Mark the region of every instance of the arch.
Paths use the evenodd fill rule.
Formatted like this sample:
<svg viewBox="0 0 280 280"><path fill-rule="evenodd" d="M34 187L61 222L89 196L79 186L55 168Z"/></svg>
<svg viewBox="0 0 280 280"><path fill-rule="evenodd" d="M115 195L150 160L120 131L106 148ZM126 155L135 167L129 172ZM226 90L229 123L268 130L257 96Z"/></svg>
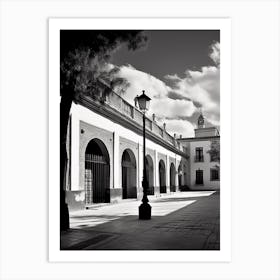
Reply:
<svg viewBox="0 0 280 280"><path fill-rule="evenodd" d="M136 181L136 159L134 153L129 149L125 149L122 155L121 165L122 167L122 197L123 199L132 198L137 198Z"/></svg>
<svg viewBox="0 0 280 280"><path fill-rule="evenodd" d="M183 178L182 166L181 162L178 168L178 180L179 188L183 186L182 178Z"/></svg>
<svg viewBox="0 0 280 280"><path fill-rule="evenodd" d="M148 193L149 195L153 195L154 193L154 166L152 157L150 155L146 155L145 158L146 171L146 175L148 182L149 190L148 188Z"/></svg>
<svg viewBox="0 0 280 280"><path fill-rule="evenodd" d="M85 194L86 204L99 203L110 202L110 186L109 188L110 180L110 160L108 151L104 143L99 139L95 138L90 140L86 148L85 155Z"/></svg>
<svg viewBox="0 0 280 280"><path fill-rule="evenodd" d="M176 171L174 163L171 163L170 166L170 190L171 192L175 192L176 190L175 181Z"/></svg>
<svg viewBox="0 0 280 280"><path fill-rule="evenodd" d="M159 163L159 179L160 189L160 193L166 193L166 171L165 164L163 160L160 160Z"/></svg>
<svg viewBox="0 0 280 280"><path fill-rule="evenodd" d="M182 171L184 184L186 186L188 181L187 178L187 171L186 173L187 167L185 163L183 165L183 173Z"/></svg>

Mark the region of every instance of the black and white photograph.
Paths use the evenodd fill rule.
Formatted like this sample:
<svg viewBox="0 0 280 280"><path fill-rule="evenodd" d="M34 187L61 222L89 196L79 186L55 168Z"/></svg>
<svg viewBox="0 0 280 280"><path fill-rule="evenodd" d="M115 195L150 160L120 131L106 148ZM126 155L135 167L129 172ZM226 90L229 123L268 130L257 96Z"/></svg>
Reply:
<svg viewBox="0 0 280 280"><path fill-rule="evenodd" d="M220 50L220 30L60 30L60 246L60 250L220 250L220 193L224 190L220 180L220 141L222 134L220 123Z"/></svg>
<svg viewBox="0 0 280 280"><path fill-rule="evenodd" d="M279 222L279 92L280 2L276 0L182 0L105 0L57 0L1 0L0 5L0 247L0 279L11 280L21 279L110 280L152 280L234 280L275 280L280 279Z"/></svg>

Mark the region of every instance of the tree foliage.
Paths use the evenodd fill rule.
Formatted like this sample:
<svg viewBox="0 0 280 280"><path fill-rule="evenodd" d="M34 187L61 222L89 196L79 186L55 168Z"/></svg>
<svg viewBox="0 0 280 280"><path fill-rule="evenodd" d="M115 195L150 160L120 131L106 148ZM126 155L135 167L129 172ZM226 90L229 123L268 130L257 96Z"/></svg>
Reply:
<svg viewBox="0 0 280 280"><path fill-rule="evenodd" d="M118 87L124 90L128 85L127 81L116 76L119 69L108 64L110 58L114 51L125 44L129 50L135 50L146 43L147 38L142 31L110 30L112 31L101 30L97 31L91 30L60 30L60 93L61 97L60 106L60 229L65 230L69 229L69 213L65 198L66 173L68 161L66 145L67 129L72 102L78 101L80 94L88 94L92 95L99 94L103 84L103 89L105 84L110 88Z"/></svg>
<svg viewBox="0 0 280 280"><path fill-rule="evenodd" d="M107 85L113 89L116 88L126 89L128 85L126 80L116 76L119 68L108 64L110 58L113 53L123 45L126 45L128 49L133 51L145 45L147 38L144 32L140 31L112 30L97 31L89 30L62 30L60 34L61 36L61 50L60 55L61 61L60 78L61 94L69 94L69 90L74 93L73 100L77 99L80 94L86 94L94 92L98 86L98 81L104 81Z"/></svg>
<svg viewBox="0 0 280 280"><path fill-rule="evenodd" d="M219 163L220 163L220 141L218 140L213 140L211 143L210 151L209 149L207 152L208 153L209 153L211 158L211 162L212 161Z"/></svg>

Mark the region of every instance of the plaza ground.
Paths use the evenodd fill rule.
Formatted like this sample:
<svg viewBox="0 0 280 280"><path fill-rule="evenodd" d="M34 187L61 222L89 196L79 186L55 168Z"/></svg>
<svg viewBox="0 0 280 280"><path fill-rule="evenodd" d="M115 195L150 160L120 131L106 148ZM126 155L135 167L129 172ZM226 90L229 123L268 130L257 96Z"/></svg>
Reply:
<svg viewBox="0 0 280 280"><path fill-rule="evenodd" d="M61 234L61 249L64 250L220 250L220 196L219 192L211 191L194 191L190 192L184 192L174 193L156 198L149 198L152 209L152 220L138 220L138 208L141 202L134 200L126 200L116 204L100 204L86 210L72 212L70 215L70 230Z"/></svg>

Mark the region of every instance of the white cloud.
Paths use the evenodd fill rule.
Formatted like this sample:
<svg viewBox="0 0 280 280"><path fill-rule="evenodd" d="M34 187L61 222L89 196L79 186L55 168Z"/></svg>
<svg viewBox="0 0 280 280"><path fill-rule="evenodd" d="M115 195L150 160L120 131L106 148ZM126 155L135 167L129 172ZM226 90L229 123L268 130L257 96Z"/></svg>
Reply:
<svg viewBox="0 0 280 280"><path fill-rule="evenodd" d="M195 102L199 103L206 112L210 111L213 112L218 110L219 102L219 96L220 72L219 68L212 66L207 67L203 67L200 71L190 71L186 72L186 78L176 78L175 84L176 92L180 93L183 96L189 98Z"/></svg>
<svg viewBox="0 0 280 280"><path fill-rule="evenodd" d="M166 96L171 89L165 83L151 75L147 73L138 70L129 65L126 66L121 66L119 71L117 75L120 77L124 78L131 84L126 91L125 96L126 100L132 104L134 104L134 99L137 95L141 95L143 89L150 98L158 98Z"/></svg>
<svg viewBox="0 0 280 280"><path fill-rule="evenodd" d="M186 120L176 119L168 120L170 119L163 119L165 120L160 120L158 124L163 125L164 121L166 124L166 128L167 132L173 136L175 134L176 134L178 138L181 133L182 137L194 137L194 129L193 124Z"/></svg>
<svg viewBox="0 0 280 280"><path fill-rule="evenodd" d="M190 116L194 113L196 109L192 101L186 100L178 100L169 98L168 93L173 90L162 81L149 74L135 69L131 65L127 66L121 66L118 75L120 77L126 78L130 85L126 91L124 96L126 100L132 104L134 104L134 99L137 95L141 95L143 89L145 89L145 93L152 99L151 106L149 111L149 115L155 113L157 117L162 118L178 118L183 117Z"/></svg>
<svg viewBox="0 0 280 280"><path fill-rule="evenodd" d="M129 82L129 86L124 94L124 98L130 103L134 105L134 99L137 95L141 95L144 89L146 93L152 100L150 109L148 115L155 114L158 119L159 124L163 124L164 121L167 125L167 131L171 134L181 134L185 137L193 137L194 133L194 125L189 121L185 120L186 117L192 117L198 106L201 107L206 118L212 125L219 126L220 118L220 69L219 65L220 61L220 43L214 42L210 47L209 57L215 62L216 66L205 66L196 71L186 70L185 77L181 78L177 74L171 75L166 75L166 79L172 81L172 86L167 85L166 83L147 73L138 70L129 65L121 66L117 76L124 78Z"/></svg>
<svg viewBox="0 0 280 280"><path fill-rule="evenodd" d="M210 55L209 53L210 58L214 61L217 66L220 65L220 43L218 42L214 42L210 47Z"/></svg>
<svg viewBox="0 0 280 280"><path fill-rule="evenodd" d="M220 113L220 70L219 63L220 47L219 43L216 42L210 47L211 51L209 55L216 64L216 66L206 66L202 67L200 71L195 71L187 70L185 78L181 78L177 75L168 75L164 78L172 80L177 93L186 98L190 98L198 107L201 107L206 118L212 125L219 125L220 116L219 111Z"/></svg>
<svg viewBox="0 0 280 280"><path fill-rule="evenodd" d="M151 102L151 112L155 113L155 115L161 118L175 118L190 117L194 113L196 109L192 101L184 100L176 100L165 97L155 100L153 101L155 102Z"/></svg>

